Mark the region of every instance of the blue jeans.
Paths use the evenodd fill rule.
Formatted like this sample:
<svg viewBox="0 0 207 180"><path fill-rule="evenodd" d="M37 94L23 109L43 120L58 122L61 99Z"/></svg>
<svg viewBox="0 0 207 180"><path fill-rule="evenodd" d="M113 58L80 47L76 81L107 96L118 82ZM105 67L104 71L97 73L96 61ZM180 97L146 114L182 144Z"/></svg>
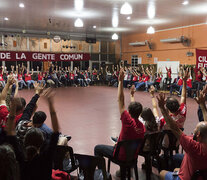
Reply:
<svg viewBox="0 0 207 180"><path fill-rule="evenodd" d="M186 86L188 94L189 96L191 88L188 86ZM183 86L184 85L180 86L179 92L181 95Z"/></svg>
<svg viewBox="0 0 207 180"><path fill-rule="evenodd" d="M146 89L147 89L152 85L154 85L154 82L150 82L146 81L145 84Z"/></svg>
<svg viewBox="0 0 207 180"><path fill-rule="evenodd" d="M34 80L28 80L27 83L29 89L32 83L33 84L34 84Z"/></svg>
<svg viewBox="0 0 207 180"><path fill-rule="evenodd" d="M136 90L137 90L143 86L144 84L145 86L145 82L136 82L135 85Z"/></svg>
<svg viewBox="0 0 207 180"><path fill-rule="evenodd" d="M165 176L165 180L180 180L179 176L177 175L173 175L173 172L168 172Z"/></svg>
<svg viewBox="0 0 207 180"><path fill-rule="evenodd" d="M45 84L45 80L38 80L38 84L39 82L41 84L42 82L44 86Z"/></svg>
<svg viewBox="0 0 207 180"><path fill-rule="evenodd" d="M19 89L22 89L24 85L26 88L27 86L24 80L19 80L18 82L20 86L19 85Z"/></svg>

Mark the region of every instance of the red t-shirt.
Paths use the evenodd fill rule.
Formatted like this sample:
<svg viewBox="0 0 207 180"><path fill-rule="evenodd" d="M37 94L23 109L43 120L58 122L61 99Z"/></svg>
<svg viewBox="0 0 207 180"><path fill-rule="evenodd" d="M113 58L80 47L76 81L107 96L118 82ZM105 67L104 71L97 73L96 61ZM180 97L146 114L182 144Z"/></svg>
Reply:
<svg viewBox="0 0 207 180"><path fill-rule="evenodd" d="M183 82L184 81L180 78L177 83L179 86L182 86Z"/></svg>
<svg viewBox="0 0 207 180"><path fill-rule="evenodd" d="M0 75L0 81L4 81L3 76L4 75Z"/></svg>
<svg viewBox="0 0 207 180"><path fill-rule="evenodd" d="M145 76L143 79L143 82L145 82L149 80L149 76Z"/></svg>
<svg viewBox="0 0 207 180"><path fill-rule="evenodd" d="M133 76L133 80L135 83L138 79L138 76Z"/></svg>
<svg viewBox="0 0 207 180"><path fill-rule="evenodd" d="M25 74L25 80L26 82L33 79L31 79L31 74Z"/></svg>
<svg viewBox="0 0 207 180"><path fill-rule="evenodd" d="M23 113L22 113L18 115L16 115L15 120L16 124L17 124Z"/></svg>
<svg viewBox="0 0 207 180"><path fill-rule="evenodd" d="M18 80L22 80L23 79L21 74L18 74Z"/></svg>
<svg viewBox="0 0 207 180"><path fill-rule="evenodd" d="M195 141L192 137L186 136L183 132L180 138L180 143L184 150L186 152L182 162L181 167L179 172L179 176L181 180L190 180L192 176L196 170L202 170L207 169L207 144L205 144Z"/></svg>
<svg viewBox="0 0 207 180"><path fill-rule="evenodd" d="M71 73L70 75L70 79L73 80L74 80L74 77L75 75Z"/></svg>
<svg viewBox="0 0 207 180"><path fill-rule="evenodd" d="M120 141L127 140L131 140L140 138L144 138L144 126L138 119L136 120L131 117L128 111L125 110L122 114L120 120L121 118L122 124L122 128L118 139L118 143ZM123 162L126 158L125 152L124 149L121 148L119 154L119 160L123 160ZM138 151L137 154L138 156Z"/></svg>
<svg viewBox="0 0 207 180"><path fill-rule="evenodd" d="M171 68L167 69L169 68L166 68L168 78L171 78L171 72L172 74Z"/></svg>
<svg viewBox="0 0 207 180"><path fill-rule="evenodd" d="M186 82L188 87L192 88L192 79L187 79L187 81Z"/></svg>
<svg viewBox="0 0 207 180"><path fill-rule="evenodd" d="M8 109L7 109L6 105L2 104L1 106L0 104L0 127L3 127L3 129L6 125L7 117L9 113Z"/></svg>
<svg viewBox="0 0 207 180"><path fill-rule="evenodd" d="M39 81L43 80L43 76L40 74L38 74L38 79Z"/></svg>
<svg viewBox="0 0 207 180"><path fill-rule="evenodd" d="M202 75L201 74L199 75L196 74L196 81L201 82L202 80Z"/></svg>
<svg viewBox="0 0 207 180"><path fill-rule="evenodd" d="M185 103L182 103L179 108L177 113L174 115L175 114L170 114L170 115L174 121L176 121L177 124L179 128L183 128L184 127L184 123L186 119L186 117L187 107ZM160 120L160 121L165 122L164 124L166 124L166 123L165 121L163 115Z"/></svg>
<svg viewBox="0 0 207 180"><path fill-rule="evenodd" d="M162 79L161 77L157 77L156 79L157 80L155 81L160 83Z"/></svg>

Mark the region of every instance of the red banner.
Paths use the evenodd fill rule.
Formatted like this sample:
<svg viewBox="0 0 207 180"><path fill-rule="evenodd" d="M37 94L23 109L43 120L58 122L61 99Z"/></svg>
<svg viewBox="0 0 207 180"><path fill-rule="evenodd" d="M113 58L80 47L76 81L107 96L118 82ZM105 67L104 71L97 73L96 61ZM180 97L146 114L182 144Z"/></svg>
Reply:
<svg viewBox="0 0 207 180"><path fill-rule="evenodd" d="M207 50L202 50L196 49L196 68L199 69L202 67L207 67Z"/></svg>
<svg viewBox="0 0 207 180"><path fill-rule="evenodd" d="M4 51L0 51L0 61L89 61L90 59L90 54L88 53L53 53L35 52L24 52Z"/></svg>

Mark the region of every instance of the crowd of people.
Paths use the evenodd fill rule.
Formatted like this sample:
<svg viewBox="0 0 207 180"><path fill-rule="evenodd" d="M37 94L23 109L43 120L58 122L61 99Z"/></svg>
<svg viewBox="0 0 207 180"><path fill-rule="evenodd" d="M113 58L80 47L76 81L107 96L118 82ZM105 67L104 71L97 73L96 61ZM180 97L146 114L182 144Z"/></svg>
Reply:
<svg viewBox="0 0 207 180"><path fill-rule="evenodd" d="M37 65L37 69L29 71L27 67L22 64L17 66L11 66L11 71L7 71L7 68L2 66L0 69L0 88L2 89L5 85L9 76L14 76L17 82L19 90L26 88L33 88L36 81L45 84L49 87L73 86L77 87L79 86L83 87L87 87L91 85L107 85L111 86L118 87L118 79L121 66L120 65L116 65L101 67L99 71L96 68L84 70L80 70L78 66L73 69L69 67L62 68L57 66L58 65L51 64L47 71L40 70L40 69ZM166 76L167 77L163 78L163 73L161 69L157 69L155 65L151 65L145 66L141 65L136 67L126 66L124 67L125 73L123 84L124 88L129 88L133 85L135 85L136 90L141 90L148 91L150 86L153 84L156 90L161 89L169 90L171 94L175 93L179 96L181 95L183 84L181 72L187 67L180 65L178 72L172 72L171 67L166 67ZM201 68L197 71L195 67L191 67L189 73L190 75L187 80L187 91L189 97L195 97L195 90L201 90L207 81L207 72L206 68ZM178 74L176 78L172 79L172 73Z"/></svg>
<svg viewBox="0 0 207 180"><path fill-rule="evenodd" d="M85 77L83 81L73 79L71 85L78 83L81 86L86 86L94 81L90 77L90 69L84 72L75 67L73 72L68 68L62 69L51 65L49 71L45 73L37 71L38 77L38 82L32 79L32 74L23 67L18 67L7 75L7 79L2 84L3 88L0 97L0 179L8 180L17 179L34 180L38 179L42 180L51 179L52 174L54 155L57 145L67 145L68 140L68 136L62 135L59 131L58 119L54 105L54 93L52 88L45 89L45 85L48 80L52 80L55 86L67 85L65 80L67 73L77 74L81 74ZM205 102L205 97L207 93L207 85L202 85L202 89L195 99L198 104L201 115L198 120L203 121L197 124L193 137L185 135L184 125L186 121L187 107L186 99L188 88L188 80L192 73L189 68L181 67L179 74L179 79L182 79L182 87L180 93L180 102L173 96L166 98L165 94L161 93L155 98L155 92L157 87L153 78L160 82L162 78L162 72L156 73L154 67L150 66L145 69L141 66L135 69L115 66L112 75L106 66L105 75L108 83L118 84L118 106L120 113L122 128L119 136L116 141L119 142L124 140L143 139L147 133L161 131L166 129L171 130L178 140L185 152L185 156L181 155L181 166L174 172L170 172L163 169L160 173L161 179L171 180L173 179L190 180L196 170L207 170L207 110ZM135 92L142 86L151 94L153 108L143 108L141 103L135 101ZM103 145L97 145L94 149L94 155L109 158L114 158L115 146ZM50 113L52 130L44 123L48 116L42 111L37 111L37 102L41 95L46 100ZM23 97L18 96L18 87L22 88L21 81L23 86L34 87L35 93L28 104ZM130 93L131 101L127 109L124 98L124 88L131 87ZM105 79L102 75L103 67L101 71L93 70L91 75L96 75L98 80ZM126 154L122 148L118 158L122 161L126 161ZM171 79L171 68L167 69L168 79ZM198 70L204 77L205 69ZM138 82L137 78L133 77L142 77L142 81ZM6 71L2 69L2 79ZM165 138L163 143L167 144L168 140ZM159 115L158 106L162 114ZM85 76L88 72L89 76ZM148 146L146 142L145 146ZM113 77L112 79L107 79Z"/></svg>

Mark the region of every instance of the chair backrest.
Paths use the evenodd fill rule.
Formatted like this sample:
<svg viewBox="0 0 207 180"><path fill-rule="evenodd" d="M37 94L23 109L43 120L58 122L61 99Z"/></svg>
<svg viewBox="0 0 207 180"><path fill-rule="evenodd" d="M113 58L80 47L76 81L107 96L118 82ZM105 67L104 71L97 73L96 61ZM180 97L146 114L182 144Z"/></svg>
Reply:
<svg viewBox="0 0 207 180"><path fill-rule="evenodd" d="M76 167L74 156L72 147L68 146L62 146L58 145L54 157L54 167L52 168L57 169L64 171L71 172L76 169L77 169L77 165ZM70 163L71 167L69 169L65 170L65 169L63 165L65 159L70 159Z"/></svg>
<svg viewBox="0 0 207 180"><path fill-rule="evenodd" d="M171 152L174 150L178 150L179 146L178 144L177 146L177 143L178 139L176 137L172 132L171 130L163 130L162 133L162 140L160 144L162 150L163 148ZM169 146L167 148L162 146L162 141L163 143L164 137L167 135L169 139Z"/></svg>
<svg viewBox="0 0 207 180"><path fill-rule="evenodd" d="M125 152L126 156L126 160L124 161L129 162L133 161L137 158L138 152L142 144L143 140L144 139L136 139L134 140L127 140L121 141L117 143L115 152L114 157L114 158L118 160L119 159L118 156L119 158L120 149L123 148Z"/></svg>
<svg viewBox="0 0 207 180"><path fill-rule="evenodd" d="M82 171L84 176L84 180L94 180L94 173L97 166L102 168L101 169L103 174L103 179L106 180L106 169L105 162L104 158L96 156L92 156L79 154L76 154L74 155L77 161L78 161L78 165L81 172Z"/></svg>
<svg viewBox="0 0 207 180"><path fill-rule="evenodd" d="M140 149L143 152L148 152L152 155L159 155L160 151L160 144L162 140L162 132L152 132L150 133L146 133L144 139L144 140ZM146 149L145 146L148 145L150 146Z"/></svg>
<svg viewBox="0 0 207 180"><path fill-rule="evenodd" d="M206 180L207 178L207 169L205 170L199 170L195 171L192 177L191 176L191 180L201 180L199 179Z"/></svg>

